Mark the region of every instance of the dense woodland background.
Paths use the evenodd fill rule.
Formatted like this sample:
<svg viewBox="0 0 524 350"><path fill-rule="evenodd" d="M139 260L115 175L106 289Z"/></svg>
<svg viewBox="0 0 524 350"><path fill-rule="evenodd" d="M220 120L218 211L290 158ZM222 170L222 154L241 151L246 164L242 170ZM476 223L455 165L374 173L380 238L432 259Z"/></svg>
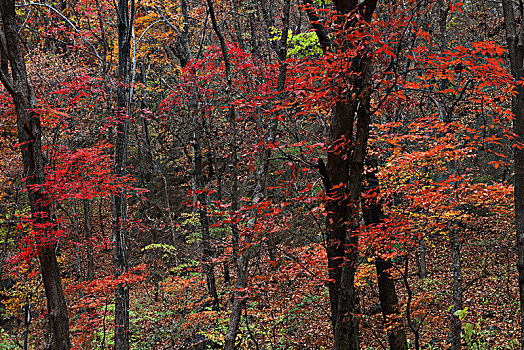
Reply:
<svg viewBox="0 0 524 350"><path fill-rule="evenodd" d="M523 349L524 263L524 38L522 1L403 0L399 1L355 0L92 0L28 1L0 0L0 244L0 348L5 349L353 349Z"/></svg>

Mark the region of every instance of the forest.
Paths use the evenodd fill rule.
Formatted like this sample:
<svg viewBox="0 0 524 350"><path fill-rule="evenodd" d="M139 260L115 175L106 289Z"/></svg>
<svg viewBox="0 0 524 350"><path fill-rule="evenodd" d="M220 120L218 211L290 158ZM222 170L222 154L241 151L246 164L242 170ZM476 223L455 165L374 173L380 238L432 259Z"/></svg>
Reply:
<svg viewBox="0 0 524 350"><path fill-rule="evenodd" d="M501 350L524 349L524 3L518 0L131 0L0 0L0 349L229 350L333 349L338 350Z"/></svg>

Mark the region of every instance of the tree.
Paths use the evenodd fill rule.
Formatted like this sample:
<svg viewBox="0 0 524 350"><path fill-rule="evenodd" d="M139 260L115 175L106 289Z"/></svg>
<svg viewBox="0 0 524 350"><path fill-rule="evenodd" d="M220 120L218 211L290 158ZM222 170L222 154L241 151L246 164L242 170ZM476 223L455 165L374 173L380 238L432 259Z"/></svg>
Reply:
<svg viewBox="0 0 524 350"><path fill-rule="evenodd" d="M513 124L514 131L517 145L514 149L514 165L515 179L514 188L516 240L518 259L517 257L518 280L520 300L520 316L521 326L520 330L521 344L521 349L524 349L524 179L524 150L523 146L524 134L524 87L521 80L524 76L523 64L524 50L521 44L522 37L524 34L522 26L517 24L513 4L509 1L503 0L502 3L507 44L509 53L510 69L512 75L515 81L515 94L512 99L512 112L515 118ZM521 17L523 9L521 5L519 9Z"/></svg>
<svg viewBox="0 0 524 350"><path fill-rule="evenodd" d="M133 25L135 13L135 5L134 0L119 0L116 7L118 26L118 57L117 88L116 93L117 101L116 118L118 122L116 126L114 163L114 173L118 176L125 175L127 166L128 126L131 109L130 81L131 63L130 55L131 49L131 41L134 35ZM129 268L128 259L128 228L127 197L124 189L115 193L112 204L113 218L113 250L114 272L116 278L128 272ZM129 285L125 283L120 283L115 292L115 350L129 350Z"/></svg>
<svg viewBox="0 0 524 350"><path fill-rule="evenodd" d="M377 281L381 308L384 320L384 326L387 333L389 346L391 350L407 350L408 348L406 335L401 320L398 298L395 288L395 282L392 276L394 270L394 266L391 258L381 256L383 252L377 251L375 259L375 266L377 273ZM379 198L380 187L379 186L379 181L376 175L376 170L367 170L365 186L367 190L363 199L362 208L363 217L365 224L369 227L383 224L383 210Z"/></svg>
<svg viewBox="0 0 524 350"><path fill-rule="evenodd" d="M327 165L319 164L326 192L327 200L326 204L328 245L327 249L330 280L329 289L335 344L335 349L359 349L358 322L356 316L358 308L357 298L355 294L354 283L358 253L358 239L359 207L370 121L371 71L372 53L365 36L353 42L341 40L336 52L343 55L345 51L355 52L350 71L342 73L348 74L349 86L347 91L339 87L342 92L337 98L332 111L332 119L330 125ZM378 1L370 0L360 4L354 1L334 1L339 29L342 34L355 29L362 24L359 18L367 25L371 20ZM318 28L318 23L314 23L320 44L327 39L323 28ZM335 46L331 42L330 47ZM326 43L323 47L328 48Z"/></svg>
<svg viewBox="0 0 524 350"><path fill-rule="evenodd" d="M0 78L4 86L13 98L17 117L17 127L24 168L24 174L34 223L34 227L45 240L41 246L36 247L47 300L47 318L49 329L46 348L53 350L69 349L71 345L66 301L63 292L59 268L55 253L56 240L50 207L45 194L42 189L34 186L42 184L45 180L45 161L42 149L42 132L40 119L35 110L37 106L36 96L29 80L18 32L19 28L15 11L15 1L3 1L0 6L3 29L0 33L0 47L1 61Z"/></svg>
<svg viewBox="0 0 524 350"><path fill-rule="evenodd" d="M43 199L34 203L50 214L33 215L16 178L31 181L15 153L14 99L8 90L0 91L0 233L2 257L0 285L0 348L44 348L45 297L34 257L50 245L60 269L69 314L71 348L158 349L212 347L231 349L320 348L354 349L361 348L420 349L426 347L461 347L514 347L518 289L510 263L516 258L508 237L513 221L512 131L511 94L519 95L506 68L500 3L411 0L401 2L312 0L140 1L79 0L71 2L32 2L16 4L18 44L26 55L28 82L37 98L29 113L41 120L42 180L27 188ZM1 54L6 80L17 79L4 44ZM517 26L519 11L513 3Z"/></svg>

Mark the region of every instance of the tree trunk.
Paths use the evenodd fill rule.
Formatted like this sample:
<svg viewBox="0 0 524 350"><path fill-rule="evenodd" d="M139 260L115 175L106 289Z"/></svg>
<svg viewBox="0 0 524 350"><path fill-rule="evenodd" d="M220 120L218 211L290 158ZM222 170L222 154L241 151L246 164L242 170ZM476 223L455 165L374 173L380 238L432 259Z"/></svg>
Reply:
<svg viewBox="0 0 524 350"><path fill-rule="evenodd" d="M225 336L224 350L235 350L235 342L240 322L242 311L242 307L245 302L243 289L245 289L247 284L247 267L248 261L245 254L241 254L236 260L237 264L237 270L238 270L236 287L237 291L234 292L234 298L227 330Z"/></svg>
<svg viewBox="0 0 524 350"><path fill-rule="evenodd" d="M15 0L5 0L0 2L0 11L4 30L0 30L0 49L1 53L0 72L0 79L14 101L17 118L17 129L21 149L24 171L32 214L36 225L53 226L47 201L46 194L37 189L32 189L31 185L41 184L45 181L44 168L44 158L42 150L42 134L39 116L34 111L36 104L36 98L28 77L18 32L18 26L16 21ZM66 301L63 292L59 270L54 248L55 240L51 235L48 242L38 249L38 256L41 274L47 301L47 328L49 332L46 341L45 349L58 350L71 349L70 336ZM47 235L47 231L42 233Z"/></svg>
<svg viewBox="0 0 524 350"><path fill-rule="evenodd" d="M391 350L408 350L406 335L402 323L394 280L391 275L393 264L389 259L383 259L378 252L375 261L375 265L377 272L377 277L380 303L383 316L384 325L388 338L388 342ZM362 208L364 220L366 225L379 224L383 221L383 212L382 205L374 196L363 203ZM379 180L373 172L368 172L366 176L367 189L372 192L378 194L380 190L379 184Z"/></svg>
<svg viewBox="0 0 524 350"><path fill-rule="evenodd" d="M521 349L524 349L524 150L523 146L524 142L524 86L520 84L516 86L517 95L512 100L512 111L515 117L513 122L514 128L514 132L517 136L516 140L519 144L518 147L514 147L514 163L515 179L514 184L515 218L516 234L518 279L520 300L520 314L521 326L520 330L521 342ZM524 76L523 64L524 52L523 42L524 32L521 25L517 25L512 1L507 0L502 0L505 30L508 47L511 71L515 81L523 80Z"/></svg>
<svg viewBox="0 0 524 350"><path fill-rule="evenodd" d="M330 281L328 286L332 316L335 350L359 349L358 321L356 317L358 305L354 284L358 253L358 238L357 231L359 223L359 204L369 129L371 82L371 62L369 50L364 43L351 64L353 75L349 80L351 88L346 94L347 101L339 101L334 105L329 131L327 166L320 161L319 166L327 196L326 208L327 252ZM377 4L377 0L365 0L360 7L357 1L343 0L335 0L334 4L342 26L349 30L354 21L346 21L345 15L358 10L365 22L370 22ZM311 1L305 0L306 5L310 5L308 16L324 50L336 50L326 34L325 30L314 14ZM356 117L356 130L353 129ZM342 46L341 50L350 49ZM359 98L350 98L354 95Z"/></svg>
<svg viewBox="0 0 524 350"><path fill-rule="evenodd" d="M256 183L253 193L253 204L257 203L267 197L267 184L268 180L270 160L272 151L271 146L275 142L278 129L278 118L272 118L269 122L269 132L261 137L267 137L265 142L261 142L262 149L259 156L259 165L257 170ZM286 58L287 54L287 44L289 28L290 12L290 0L286 0L284 4L282 21L283 25L282 34L278 46L273 46L280 63L276 90L280 94L284 89L286 80L287 68ZM266 240L268 248L269 257L271 261L276 261L277 257L277 251L276 242L280 237L267 236ZM257 127L262 134L266 127L261 118L257 118ZM265 6L262 1L261 6Z"/></svg>
<svg viewBox="0 0 524 350"><path fill-rule="evenodd" d="M462 276L460 254L460 235L455 226L450 229L450 237L452 261L453 281L453 305L450 317L450 332L451 350L461 350L461 322L459 315L455 315L455 312L463 309L462 298Z"/></svg>
<svg viewBox="0 0 524 350"><path fill-rule="evenodd" d="M81 244L79 234L79 230L77 212L77 206L76 199L73 199L71 208L72 208L71 212L71 216L73 235L73 241L75 253L75 268L77 275L77 281L79 282L83 281L82 258Z"/></svg>
<svg viewBox="0 0 524 350"><path fill-rule="evenodd" d="M207 0L208 7L213 29L219 40L224 62L227 83L226 94L228 99L229 109L230 148L231 156L231 205L230 216L233 218L238 214L239 205L238 190L238 162L237 145L236 122L236 114L234 106L232 103L232 79L229 55L225 41L219 27L215 14L212 0ZM239 243L240 241L240 233L234 219L231 225L232 237L233 255L235 259L237 267L237 276L236 291L234 291L234 298L227 330L226 329L224 348L226 350L233 350L235 347L235 342L240 322L242 310L242 306L245 302L243 289L247 287L247 281L249 253L249 249L241 251Z"/></svg>
<svg viewBox="0 0 524 350"><path fill-rule="evenodd" d="M133 29L134 9L134 0L119 0L116 8L118 21L118 64L117 109L116 113L117 119L115 142L114 171L115 175L122 176L126 173L128 138L128 116L130 112L130 94L129 90L130 76L130 46ZM120 189L115 192L112 205L113 219L113 252L114 272L115 278L129 271L127 245L128 241L127 220L127 207L126 194L124 190ZM129 350L129 286L123 283L118 285L115 291L115 334L114 338L115 350Z"/></svg>
<svg viewBox="0 0 524 350"><path fill-rule="evenodd" d="M208 290L213 300L213 310L218 311L219 305L219 300L216 285L213 260L214 252L211 246L211 239L209 229L209 221L207 209L207 194L205 190L204 177L202 166L202 152L201 148L202 130L202 124L197 120L198 115L196 103L191 103L191 109L190 113L194 113L193 120L193 138L192 142L193 154L193 167L192 172L195 210L198 212L200 221L202 238L201 241L203 261Z"/></svg>
<svg viewBox="0 0 524 350"><path fill-rule="evenodd" d="M85 199L83 201L84 214L84 218L85 242L87 249L86 258L87 264L87 268L86 277L87 281L93 281L94 277L94 269L93 248L92 235L91 220L91 216L90 205L89 200Z"/></svg>
<svg viewBox="0 0 524 350"><path fill-rule="evenodd" d="M378 257L375 261L379 291L379 296L383 317L384 325L387 331L388 342L391 350L408 350L406 335L402 323L399 310L398 299L395 289L395 284L391 274L393 267L391 262Z"/></svg>

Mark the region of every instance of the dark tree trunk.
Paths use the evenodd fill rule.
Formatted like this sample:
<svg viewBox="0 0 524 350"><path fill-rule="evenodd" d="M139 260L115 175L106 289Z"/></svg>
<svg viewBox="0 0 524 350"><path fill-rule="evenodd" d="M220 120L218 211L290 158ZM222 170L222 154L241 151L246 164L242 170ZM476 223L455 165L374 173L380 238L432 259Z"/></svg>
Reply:
<svg viewBox="0 0 524 350"><path fill-rule="evenodd" d="M43 183L45 179L44 170L44 157L42 151L42 134L40 120L37 114L33 111L36 106L36 98L28 77L19 37L15 11L15 0L2 0L0 4L0 9L3 27L0 31L0 49L1 53L0 72L0 80L13 98L17 117L17 129L21 150L27 189L29 194L29 201L36 224L52 224L50 209L47 203L46 194L29 186ZM63 293L58 264L55 253L53 238L49 237L51 241L39 248L38 259L47 302L47 328L49 332L45 347L51 350L62 350L70 348L70 336L66 301Z"/></svg>
<svg viewBox="0 0 524 350"><path fill-rule="evenodd" d="M231 280L231 278L229 266L229 262L230 261L226 260L223 262L223 266L224 282L225 284L229 284Z"/></svg>
<svg viewBox="0 0 524 350"><path fill-rule="evenodd" d="M515 117L514 122L514 132L517 136L516 142L520 143L520 147L514 147L514 161L515 179L514 184L515 218L516 234L518 281L520 298L521 342L521 349L524 349L524 149L522 146L524 143L524 86L520 84L516 86L517 95L512 99L512 111ZM506 36L508 47L511 71L515 81L521 81L524 77L523 61L524 57L524 48L522 44L524 37L524 32L522 26L517 24L512 2L508 0L502 0L503 11Z"/></svg>
<svg viewBox="0 0 524 350"><path fill-rule="evenodd" d="M327 252L329 274L331 281L328 285L334 333L335 350L359 349L358 322L356 316L358 312L358 303L354 285L358 253L358 238L357 231L359 224L359 205L365 158L369 133L371 81L371 62L369 49L364 43L351 64L353 76L349 78L351 88L345 95L346 101L337 101L333 109L329 132L327 167L320 161L319 166L328 199L326 205ZM339 16L340 24L349 30L356 20L347 20L346 15L358 10L365 22L370 22L377 4L377 0L366 0L360 4L353 0L334 0L334 6ZM324 28L320 23L310 0L303 0L309 7L307 14L324 50L336 50L355 49L349 47L335 48L329 39ZM358 99L352 99L353 94Z"/></svg>
<svg viewBox="0 0 524 350"><path fill-rule="evenodd" d="M215 270L215 265L212 261L215 255L214 249L212 248L209 227L210 226L207 205L207 198L208 194L205 190L206 186L206 178L204 173L203 164L202 144L204 129L202 124L202 120L199 120L199 115L196 96L191 96L189 111L192 118L192 139L191 144L193 152L192 163L192 184L194 195L195 211L198 212L201 229L201 243L203 262L203 267L207 283L208 291L213 301L213 310L218 311L219 307L219 299L216 285ZM184 25L180 40L177 44L179 52L186 60L181 60L182 67L186 65L188 60L192 56L189 45L189 23L190 19L188 9L188 4L186 0L181 0L181 7L184 18ZM192 95L194 95L195 91L191 91Z"/></svg>
<svg viewBox="0 0 524 350"><path fill-rule="evenodd" d="M231 217L235 217L238 213L239 206L238 187L238 162L237 145L236 122L236 112L232 102L232 80L231 69L228 50L223 36L218 24L215 14L212 0L207 0L208 9L214 31L219 41L224 63L227 82L226 94L228 99L229 109L230 150L231 154L231 208L230 213ZM241 251L239 246L240 236L238 227L233 219L231 225L233 253L237 268L237 279L232 308L225 336L224 349L229 350L234 349L242 312L242 307L245 303L243 290L247 285L247 281L249 253L249 249Z"/></svg>
<svg viewBox="0 0 524 350"><path fill-rule="evenodd" d="M85 199L83 201L84 214L84 218L85 244L87 249L86 256L87 267L86 276L87 281L93 281L94 277L94 270L93 247L92 236L91 217L91 213L89 200Z"/></svg>
<svg viewBox="0 0 524 350"><path fill-rule="evenodd" d="M128 116L130 112L130 70L131 66L130 57L130 52L134 15L134 0L119 0L116 8L118 23L118 70L117 74L118 80L117 93L117 122L115 140L114 173L118 176L123 176L126 172L128 137ZM128 242L127 219L127 209L126 194L124 190L116 190L113 199L112 207L113 217L113 250L114 276L118 277L128 271L128 257L127 246ZM115 350L129 350L129 286L123 282L115 289Z"/></svg>
<svg viewBox="0 0 524 350"><path fill-rule="evenodd" d="M75 198L72 201L71 219L72 223L73 237L73 242L75 250L75 268L77 275L77 281L80 282L84 280L83 275L84 275L82 267L82 255L80 238L79 233L79 229L77 211L77 202Z"/></svg>
<svg viewBox="0 0 524 350"><path fill-rule="evenodd" d="M407 350L407 338L402 323L394 281L391 275L393 264L389 259L383 259L377 251L375 261L379 293L380 304L383 316L384 327L387 329L388 342L391 350ZM374 196L364 202L362 208L364 220L366 225L379 224L383 221L383 213L382 204L375 199L378 198ZM366 174L366 189L377 194L380 190L379 181L374 173L370 172Z"/></svg>
<svg viewBox="0 0 524 350"><path fill-rule="evenodd" d="M213 259L214 257L214 251L211 245L211 238L209 230L209 221L207 209L207 193L205 190L204 175L202 165L202 152L201 148L202 132L202 126L198 118L196 103L191 103L191 113L194 113L193 120L193 138L192 142L193 154L192 174L195 208L199 215L202 237L201 242L204 268L208 290L213 301L213 310L218 311L219 305L219 301L216 284Z"/></svg>
<svg viewBox="0 0 524 350"><path fill-rule="evenodd" d="M380 302L383 315L384 325L387 331L388 342L391 350L408 350L407 341L405 332L400 315L397 295L395 289L395 284L391 274L393 267L391 261L377 257L375 261L379 291Z"/></svg>

